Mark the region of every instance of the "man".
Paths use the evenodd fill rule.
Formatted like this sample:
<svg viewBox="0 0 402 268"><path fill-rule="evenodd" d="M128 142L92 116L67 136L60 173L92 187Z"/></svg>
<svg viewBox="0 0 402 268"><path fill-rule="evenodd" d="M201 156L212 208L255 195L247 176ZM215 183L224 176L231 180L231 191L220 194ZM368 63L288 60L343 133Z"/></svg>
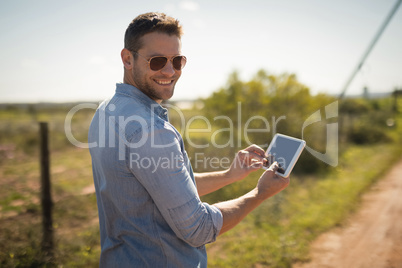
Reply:
<svg viewBox="0 0 402 268"><path fill-rule="evenodd" d="M287 187L289 180L276 176L275 171L278 167L275 162L261 177L256 187L247 194L237 199L212 205L201 202L199 197L246 177L249 173L262 167L264 151L255 144L239 152L229 169L224 171L198 174L194 174L185 150L182 138L176 129L169 123L166 110L160 105L162 101L172 97L175 85L187 60L181 53L181 39L182 29L178 21L161 13L148 13L139 16L132 21L125 33L125 46L121 53L124 70L124 79L122 84L117 84L116 92L112 99L101 104L94 117L90 127L89 138L100 223L101 247L100 267L206 267L207 263L205 244L215 241L216 237L232 228L250 212L265 200Z"/></svg>

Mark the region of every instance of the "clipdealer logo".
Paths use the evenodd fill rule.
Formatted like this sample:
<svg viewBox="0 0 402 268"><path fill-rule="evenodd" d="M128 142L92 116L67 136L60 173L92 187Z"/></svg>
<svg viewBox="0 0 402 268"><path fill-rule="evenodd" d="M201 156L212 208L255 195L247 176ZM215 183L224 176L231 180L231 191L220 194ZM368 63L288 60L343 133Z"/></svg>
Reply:
<svg viewBox="0 0 402 268"><path fill-rule="evenodd" d="M324 153L319 152L306 145L305 149L311 154L318 159L334 167L338 165L338 139L339 141L338 132L338 122L332 123L326 123L326 149ZM309 126L315 123L317 123L323 120L321 116L321 111L317 110L307 118L303 124L302 129L302 140L304 137L304 130ZM337 101L325 106L324 111L326 120L338 117L338 101Z"/></svg>
<svg viewBox="0 0 402 268"><path fill-rule="evenodd" d="M148 142L152 148L166 148L174 144L157 144L154 139L153 135L149 135L154 127L154 117L155 109L160 105L154 105L151 108L151 122L147 121L142 117L138 115L124 116L112 116L108 113L115 111L116 105L105 102L99 106L93 103L84 103L76 105L70 110L66 116L64 127L67 139L74 145L81 148L107 147L112 148L118 147L119 153L119 160L125 159L126 148L138 148ZM253 144L249 138L249 133L269 133L276 134L277 126L281 120L286 120L286 116L274 117L269 120L262 116L252 116L243 123L241 114L242 110L241 102L237 102L237 116L236 125L230 117L223 115L218 115L213 118L214 122L221 120L226 120L229 127L220 129L213 131L211 122L204 116L199 115L191 117L187 122L184 115L179 107L171 104L163 105L168 109L173 110L178 114L180 122L181 135L185 137L188 145L194 148L205 148L212 146L217 149L237 146L241 146L242 139L249 145ZM326 123L326 144L324 152L320 152L314 149L307 144L305 148L309 153L318 159L334 167L338 165L338 122L333 119L338 117L338 100L325 106L324 111L325 116L321 117L321 109L314 112L305 120L302 126L301 133L302 139L309 137L305 133L306 129L316 123L331 119L332 123ZM82 109L98 109L98 137L93 142L81 142L76 139L72 132L73 116ZM127 140L124 134L127 125L133 122L143 129L150 129L150 131L142 132L140 136L135 142ZM210 143L198 144L191 139L191 133L211 133ZM266 128L256 129L250 128L250 123L254 120L261 120ZM218 144L217 139L218 134L228 132L228 141L223 144ZM197 120L202 120L205 124L206 128L192 128L192 124ZM120 133L116 133L114 130L115 123L119 125ZM196 163L200 164L199 154ZM258 145L265 148L268 144ZM214 163L218 160L214 159Z"/></svg>

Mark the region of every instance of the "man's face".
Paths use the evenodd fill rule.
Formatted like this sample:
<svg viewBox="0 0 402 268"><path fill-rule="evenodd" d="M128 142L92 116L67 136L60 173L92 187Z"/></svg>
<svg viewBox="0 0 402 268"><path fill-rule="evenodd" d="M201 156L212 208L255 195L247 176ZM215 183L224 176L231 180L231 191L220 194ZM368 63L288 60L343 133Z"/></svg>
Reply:
<svg viewBox="0 0 402 268"><path fill-rule="evenodd" d="M159 103L163 100L170 99L173 95L175 85L181 75L181 71L174 69L170 60L166 64L160 71L154 71L150 69L147 60L155 56L165 56L169 58L173 56L181 54L181 42L178 36L155 32L146 34L142 37L143 47L137 51L140 55L144 56L144 58L138 55L134 61L133 69L131 71L132 84L152 99Z"/></svg>

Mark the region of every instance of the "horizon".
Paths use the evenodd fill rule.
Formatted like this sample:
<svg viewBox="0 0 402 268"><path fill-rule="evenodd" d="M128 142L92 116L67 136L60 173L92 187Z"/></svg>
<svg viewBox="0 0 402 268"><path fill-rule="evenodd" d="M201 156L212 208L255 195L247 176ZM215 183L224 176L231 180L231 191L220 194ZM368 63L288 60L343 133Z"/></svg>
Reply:
<svg viewBox="0 0 402 268"><path fill-rule="evenodd" d="M10 105L14 106L37 105L74 105L84 103L93 103L98 104L105 100L103 98L98 100L92 100L60 101L50 101L28 102L0 102L0 110L4 106ZM368 92L368 99L380 99L384 98L391 97L393 92L396 90L402 90L400 89L396 89L388 92ZM195 99L173 99L175 100L170 99L161 103L173 103L182 103L191 102L195 103L196 102L201 101L205 98L199 98ZM365 98L363 91L361 94L347 95L343 99ZM328 96L337 97L337 95L328 94ZM324 93L316 93L319 94L326 94ZM311 95L314 96L316 95Z"/></svg>

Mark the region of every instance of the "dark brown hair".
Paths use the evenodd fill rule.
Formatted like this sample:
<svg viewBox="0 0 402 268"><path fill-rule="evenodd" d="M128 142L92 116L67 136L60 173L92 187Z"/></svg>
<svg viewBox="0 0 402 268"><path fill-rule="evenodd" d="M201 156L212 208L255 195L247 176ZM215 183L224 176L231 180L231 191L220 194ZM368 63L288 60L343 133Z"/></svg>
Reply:
<svg viewBox="0 0 402 268"><path fill-rule="evenodd" d="M175 19L163 13L149 12L138 16L131 22L126 30L125 34L124 43L124 47L132 52L137 51L142 47L141 37L148 33L154 32L158 32L165 33L169 35L175 35L180 38L183 33L182 27L177 19Z"/></svg>

